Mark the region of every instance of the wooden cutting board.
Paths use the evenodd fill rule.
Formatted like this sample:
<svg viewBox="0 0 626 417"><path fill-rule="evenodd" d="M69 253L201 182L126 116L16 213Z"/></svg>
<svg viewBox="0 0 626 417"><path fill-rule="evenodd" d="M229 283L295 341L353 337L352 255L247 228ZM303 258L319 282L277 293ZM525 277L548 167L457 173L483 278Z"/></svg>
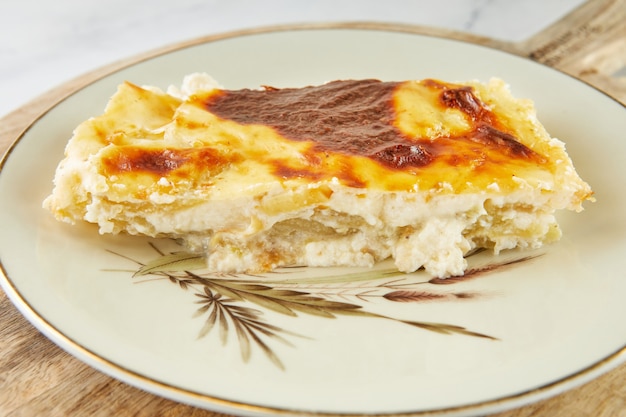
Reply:
<svg viewBox="0 0 626 417"><path fill-rule="evenodd" d="M155 396L120 382L91 368L60 349L40 333L15 309L4 293L0 291L0 416L157 416L226 417L221 414L199 409ZM349 23L343 27L389 29L459 39L505 50L551 66L585 81L612 96L622 103L626 103L626 0L591 0L542 32L523 42L509 43L463 33L431 28L370 23ZM616 369L582 386L552 398L496 415L502 417L550 416L555 417L613 417L626 416L626 363ZM154 55L183 47L188 43L168 47L110 65L87 74L48 92L31 103L11 113L0 121L0 154L4 152L21 133L37 116L63 98L95 80L116 70ZM219 35L193 41L189 44L219 39Z"/></svg>

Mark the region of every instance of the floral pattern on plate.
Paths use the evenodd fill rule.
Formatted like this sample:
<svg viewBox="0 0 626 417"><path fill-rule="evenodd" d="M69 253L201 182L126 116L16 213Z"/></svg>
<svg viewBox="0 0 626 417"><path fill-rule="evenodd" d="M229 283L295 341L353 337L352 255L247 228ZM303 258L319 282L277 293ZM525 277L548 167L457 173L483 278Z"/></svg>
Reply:
<svg viewBox="0 0 626 417"><path fill-rule="evenodd" d="M271 347L270 342L279 342L292 346L289 338L306 336L272 324L265 319L263 313L268 310L294 317L299 313L329 318L347 315L368 318L392 320L412 327L447 335L456 334L494 340L498 338L453 324L405 320L368 311L365 305L373 300L383 300L394 303L415 303L445 301L462 301L480 297L480 292L455 291L441 290L442 286L449 286L477 278L491 272L531 260L541 255L533 254L520 254L516 257L469 268L464 275L442 279L426 276L422 271L412 274L405 274L391 268L317 276L310 278L289 278L290 274L302 268L284 268L263 275L206 272L203 255L181 251L165 252L154 243L148 243L156 253L156 257L145 262L131 258L116 252L111 252L136 264L138 268L132 272L135 279L167 279L181 289L193 293L199 306L194 317L204 317L204 323L199 332L199 339L216 332L223 345L227 344L231 332L235 333L238 341L242 360L248 362L253 348L259 348L272 363L282 369L286 367Z"/></svg>

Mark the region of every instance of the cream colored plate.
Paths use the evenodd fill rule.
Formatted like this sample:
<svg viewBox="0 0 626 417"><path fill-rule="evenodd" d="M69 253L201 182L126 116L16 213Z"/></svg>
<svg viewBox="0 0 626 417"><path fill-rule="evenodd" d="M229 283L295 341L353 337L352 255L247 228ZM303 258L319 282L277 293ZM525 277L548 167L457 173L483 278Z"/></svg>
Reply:
<svg viewBox="0 0 626 417"><path fill-rule="evenodd" d="M165 397L219 411L244 415L397 414L458 416L500 411L562 392L618 365L626 359L626 218L622 213L626 198L623 192L626 116L624 107L587 85L551 69L505 53L465 43L393 31L348 29L308 29L249 34L198 44L158 56L106 76L59 103L31 125L4 159L0 176L0 256L4 276L2 286L22 313L53 341L88 364L119 379ZM501 77L511 84L515 96L534 98L542 121L552 134L564 140L580 174L594 187L598 201L581 214L562 214L563 241L535 253L510 252L495 258L484 253L471 257L473 267L492 269L443 284L421 273L406 276L390 273L388 263L370 270L330 269L290 269L263 277L213 277L201 271L168 273L167 254L179 250L172 242L98 235L94 227L60 225L41 209L41 201L50 191L53 172L73 127L85 118L99 113L119 82L123 80L166 87L180 82L185 73L207 71L227 87L300 86L336 79L373 77L389 80L440 78L448 81ZM143 263L155 268L135 275ZM193 260L178 269L194 269Z"/></svg>

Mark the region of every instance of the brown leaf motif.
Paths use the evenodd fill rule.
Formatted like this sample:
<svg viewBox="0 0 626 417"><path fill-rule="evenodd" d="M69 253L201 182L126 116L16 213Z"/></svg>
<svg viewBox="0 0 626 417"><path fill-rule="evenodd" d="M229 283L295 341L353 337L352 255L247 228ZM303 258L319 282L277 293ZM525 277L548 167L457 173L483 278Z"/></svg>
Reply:
<svg viewBox="0 0 626 417"><path fill-rule="evenodd" d="M468 299L474 297L474 295L469 293L438 293L423 291L418 291L400 290L390 292L383 295L384 298L390 301L399 302L418 302L433 301L449 299Z"/></svg>
<svg viewBox="0 0 626 417"><path fill-rule="evenodd" d="M436 290L439 285L452 285L473 279L490 272L532 259L530 256L470 269L461 277L423 279L422 275L414 274L421 279L407 279L407 275L392 269L374 270L364 272L309 278L284 278L281 271L259 277L242 274L232 274L201 272L205 266L203 256L179 251L167 253L158 248L154 243L148 243L158 256L144 263L119 253L110 252L138 265L132 276L142 282L158 279L166 279L184 290L193 290L198 306L194 318L204 317L204 321L197 338L203 338L215 333L223 345L227 344L232 333L237 340L242 361L249 362L254 349L258 349L278 368L285 370L285 366L271 346L272 341L292 346L290 339L307 337L267 322L264 312L269 311L292 317L303 314L324 318L335 318L346 315L399 322L411 327L446 335L461 335L493 340L498 340L494 337L451 324L403 320L371 312L366 309L367 303L374 300L383 300L394 303L414 303L468 300L481 296L471 292L444 292Z"/></svg>

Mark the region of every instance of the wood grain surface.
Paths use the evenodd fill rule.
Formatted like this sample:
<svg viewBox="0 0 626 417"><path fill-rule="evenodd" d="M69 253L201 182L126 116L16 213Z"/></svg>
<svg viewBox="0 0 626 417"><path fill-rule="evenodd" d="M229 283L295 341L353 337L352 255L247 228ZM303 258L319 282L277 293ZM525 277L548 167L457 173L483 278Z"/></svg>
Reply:
<svg viewBox="0 0 626 417"><path fill-rule="evenodd" d="M93 369L63 351L37 331L15 308L4 293L0 291L0 416L10 417L25 416L157 416L225 417L224 415L196 408L158 397L125 384ZM465 34L429 28L368 23L345 25L363 27L385 27L419 33L465 40L509 51L549 65L588 82L626 104L626 0L594 0L586 3L547 29L523 42L513 44ZM626 417L626 363L616 369L584 385L552 398L495 415L499 417L522 417L539 416L562 417ZM4 153L25 128L44 111L72 92L113 71L155 54L173 50L185 45L173 45L158 51L116 63L84 75L49 92L0 120L0 153ZM193 42L209 41L216 37L208 37Z"/></svg>

